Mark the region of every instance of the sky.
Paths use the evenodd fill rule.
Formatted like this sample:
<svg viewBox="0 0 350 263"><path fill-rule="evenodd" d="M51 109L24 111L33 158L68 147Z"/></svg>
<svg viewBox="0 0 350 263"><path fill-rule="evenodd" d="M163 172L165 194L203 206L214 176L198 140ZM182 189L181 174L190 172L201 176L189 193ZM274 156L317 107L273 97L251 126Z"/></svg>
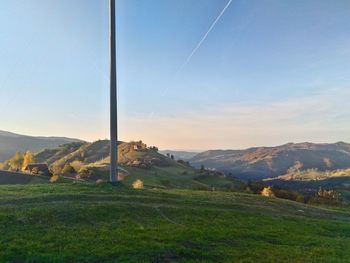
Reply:
<svg viewBox="0 0 350 263"><path fill-rule="evenodd" d="M124 141L142 140L149 145L156 145L162 149L205 150L277 145L290 142L350 142L350 108L348 102L350 95L350 2L346 0L285 0L117 0L117 35L119 138ZM92 141L109 137L108 26L108 0L1 0L0 8L0 129L29 135L74 137Z"/></svg>

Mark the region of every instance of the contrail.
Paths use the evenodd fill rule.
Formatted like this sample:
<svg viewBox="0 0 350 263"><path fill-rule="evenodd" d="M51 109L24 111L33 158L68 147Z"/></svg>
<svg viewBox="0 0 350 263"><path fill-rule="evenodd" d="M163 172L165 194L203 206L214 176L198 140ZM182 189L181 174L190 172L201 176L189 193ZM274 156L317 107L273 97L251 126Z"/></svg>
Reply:
<svg viewBox="0 0 350 263"><path fill-rule="evenodd" d="M193 50L179 69L175 74L173 77L176 77L182 70L190 61L191 59L200 47L207 37L212 30L231 4L233 0L229 0L225 7L223 9L211 25L207 31L201 39L197 45ZM161 95L161 96L165 96L169 89L169 86L167 86ZM148 115L148 119L154 116L154 112L152 112Z"/></svg>
<svg viewBox="0 0 350 263"><path fill-rule="evenodd" d="M204 41L220 19L228 8L232 2L234 0L229 0L228 2L221 12L212 24L208 30L204 35L197 45L193 50L184 63L181 67L179 71L180 71L186 66L197 51L201 46Z"/></svg>

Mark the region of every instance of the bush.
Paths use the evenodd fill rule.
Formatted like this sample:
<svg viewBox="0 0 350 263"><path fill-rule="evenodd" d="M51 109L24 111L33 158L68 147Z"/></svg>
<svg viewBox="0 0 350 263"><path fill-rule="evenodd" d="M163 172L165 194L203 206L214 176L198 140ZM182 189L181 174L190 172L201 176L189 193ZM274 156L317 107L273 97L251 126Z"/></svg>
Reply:
<svg viewBox="0 0 350 263"><path fill-rule="evenodd" d="M70 163L70 164L74 169L75 171L79 171L83 166L84 164L80 161L77 160Z"/></svg>
<svg viewBox="0 0 350 263"><path fill-rule="evenodd" d="M316 204L335 205L339 205L342 203L342 199L340 193L339 194L336 190L330 189L332 190L327 190L320 188L319 190L313 198L312 196L308 202L308 203L312 204Z"/></svg>
<svg viewBox="0 0 350 263"><path fill-rule="evenodd" d="M90 177L88 176L92 175L92 171L87 168L88 167L85 167L81 168L78 172L78 174L82 177Z"/></svg>
<svg viewBox="0 0 350 263"><path fill-rule="evenodd" d="M134 181L132 185L134 189L143 189L144 187L144 185L142 181L138 179Z"/></svg>
<svg viewBox="0 0 350 263"><path fill-rule="evenodd" d="M182 160L178 160L177 162L182 165L190 167L190 163L187 161Z"/></svg>
<svg viewBox="0 0 350 263"><path fill-rule="evenodd" d="M263 182L259 181L255 182L249 180L247 185L248 187L247 186L247 191L249 191L255 194L260 194L267 185Z"/></svg>
<svg viewBox="0 0 350 263"><path fill-rule="evenodd" d="M60 177L59 175L53 175L50 179L50 183L55 183L59 181Z"/></svg>
<svg viewBox="0 0 350 263"><path fill-rule="evenodd" d="M295 199L296 202L305 203L305 199L303 195L299 194L298 193L296 200Z"/></svg>
<svg viewBox="0 0 350 263"><path fill-rule="evenodd" d="M264 187L262 191L261 190L261 194L262 196L271 197L275 197L275 196L274 192L273 192L271 187L267 186L269 187Z"/></svg>
<svg viewBox="0 0 350 263"><path fill-rule="evenodd" d="M55 164L57 165L52 165L50 168L50 172L53 174L60 174L62 173L62 169L59 165Z"/></svg>
<svg viewBox="0 0 350 263"><path fill-rule="evenodd" d="M72 174L76 173L76 171L70 164L66 164L62 170L63 175L64 174L67 173Z"/></svg>

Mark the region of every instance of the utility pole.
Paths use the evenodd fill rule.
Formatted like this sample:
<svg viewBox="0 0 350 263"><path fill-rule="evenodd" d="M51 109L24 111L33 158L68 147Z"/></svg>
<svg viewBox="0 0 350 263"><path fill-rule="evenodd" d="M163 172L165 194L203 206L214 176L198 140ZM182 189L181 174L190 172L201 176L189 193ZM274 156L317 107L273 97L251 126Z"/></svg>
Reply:
<svg viewBox="0 0 350 263"><path fill-rule="evenodd" d="M110 183L116 183L118 167L117 142L118 142L117 117L117 83L116 60L116 25L115 4L115 0L109 0L109 31L110 41L109 45L110 67Z"/></svg>

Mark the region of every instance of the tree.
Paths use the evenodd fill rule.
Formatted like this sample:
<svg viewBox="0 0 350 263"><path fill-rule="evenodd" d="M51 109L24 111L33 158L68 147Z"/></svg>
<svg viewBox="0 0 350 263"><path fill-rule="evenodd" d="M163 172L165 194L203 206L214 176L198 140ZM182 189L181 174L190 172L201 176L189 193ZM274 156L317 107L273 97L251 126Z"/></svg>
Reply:
<svg viewBox="0 0 350 263"><path fill-rule="evenodd" d="M200 170L200 172L203 172L201 173L205 172L205 168L203 164L202 164Z"/></svg>
<svg viewBox="0 0 350 263"><path fill-rule="evenodd" d="M62 170L62 171L63 174L67 173L72 174L76 173L75 169L69 164L67 163Z"/></svg>
<svg viewBox="0 0 350 263"><path fill-rule="evenodd" d="M174 155L171 155L171 159L174 160Z"/></svg>
<svg viewBox="0 0 350 263"><path fill-rule="evenodd" d="M82 168L84 164L80 161L78 160L76 160L70 163L70 165L75 169L73 170L78 171Z"/></svg>
<svg viewBox="0 0 350 263"><path fill-rule="evenodd" d="M51 166L50 171L52 174L57 175L61 174L62 170L61 166L57 164L55 164Z"/></svg>
<svg viewBox="0 0 350 263"><path fill-rule="evenodd" d="M9 164L11 169L17 171L21 170L24 158L23 153L19 152L16 152L15 156L9 160Z"/></svg>
<svg viewBox="0 0 350 263"><path fill-rule="evenodd" d="M9 165L8 162L2 162L4 163L0 163L0 170L8 170L9 169Z"/></svg>
<svg viewBox="0 0 350 263"><path fill-rule="evenodd" d="M35 162L34 158L34 154L32 152L28 151L27 151L23 157L22 170L23 171L25 171L26 167L27 169L28 164L34 163Z"/></svg>
<svg viewBox="0 0 350 263"><path fill-rule="evenodd" d="M152 150L156 152L160 151L159 150L158 147L154 146L152 146L151 145L150 150Z"/></svg>

